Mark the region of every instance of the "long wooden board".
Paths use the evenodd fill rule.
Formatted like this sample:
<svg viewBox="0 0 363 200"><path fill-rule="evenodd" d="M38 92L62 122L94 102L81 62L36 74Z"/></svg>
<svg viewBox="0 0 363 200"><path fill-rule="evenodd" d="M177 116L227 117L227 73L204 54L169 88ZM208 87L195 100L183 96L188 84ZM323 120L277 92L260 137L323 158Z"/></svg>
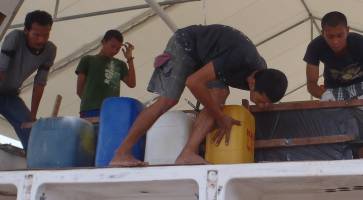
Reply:
<svg viewBox="0 0 363 200"><path fill-rule="evenodd" d="M276 104L271 104L269 105L265 108L260 108L255 105L249 107L250 111L253 112L262 112L277 111L298 110L318 109L331 108L341 108L354 107L363 106L363 100L357 99L351 99L353 100L337 101L321 101L317 100L309 101L302 101L288 102Z"/></svg>
<svg viewBox="0 0 363 200"><path fill-rule="evenodd" d="M308 145L327 144L340 143L352 141L356 138L356 136L351 134L347 134L349 135L343 135L321 136L315 137L293 138L286 138L276 139L260 140L256 140L255 143L255 149L271 148L280 147L284 147L303 146Z"/></svg>

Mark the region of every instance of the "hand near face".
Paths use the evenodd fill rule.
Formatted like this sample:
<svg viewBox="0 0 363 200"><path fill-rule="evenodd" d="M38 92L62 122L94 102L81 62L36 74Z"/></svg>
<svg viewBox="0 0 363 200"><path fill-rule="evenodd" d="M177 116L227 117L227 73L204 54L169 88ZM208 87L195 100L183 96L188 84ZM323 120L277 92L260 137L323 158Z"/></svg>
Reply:
<svg viewBox="0 0 363 200"><path fill-rule="evenodd" d="M134 51L134 46L130 43L129 42L125 42L122 46L122 51L126 59L129 60L133 58L132 53L133 49Z"/></svg>

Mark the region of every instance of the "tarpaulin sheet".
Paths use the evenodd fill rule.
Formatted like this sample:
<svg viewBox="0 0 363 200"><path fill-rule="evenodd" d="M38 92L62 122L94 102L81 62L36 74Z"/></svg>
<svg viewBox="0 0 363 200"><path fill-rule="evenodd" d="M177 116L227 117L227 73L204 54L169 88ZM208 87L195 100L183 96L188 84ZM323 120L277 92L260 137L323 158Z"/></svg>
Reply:
<svg viewBox="0 0 363 200"><path fill-rule="evenodd" d="M325 109L303 110L264 112L254 113L256 121L256 140L279 139L284 139L325 136L352 134L359 137L359 130L363 130L363 111L356 108L346 108L342 109ZM324 144L300 146L288 147L281 147L261 149L257 149L255 153L255 158L256 162L269 161L290 161L313 160L328 160L351 159L353 158L353 154L351 145L344 143L338 143L336 144Z"/></svg>

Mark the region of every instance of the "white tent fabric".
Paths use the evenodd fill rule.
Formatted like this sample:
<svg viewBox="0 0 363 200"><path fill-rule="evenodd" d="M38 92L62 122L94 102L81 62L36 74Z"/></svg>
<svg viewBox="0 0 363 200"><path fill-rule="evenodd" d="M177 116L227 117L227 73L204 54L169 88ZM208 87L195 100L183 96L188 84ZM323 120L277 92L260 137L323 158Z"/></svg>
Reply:
<svg viewBox="0 0 363 200"><path fill-rule="evenodd" d="M172 5L164 9L178 27L182 27L194 24L223 24L232 26L244 32L257 45L260 52L267 61L268 66L282 70L287 74L289 82L288 92L282 101L307 100L311 98L306 89L305 64L302 59L309 41L320 33L320 20L324 14L330 11L337 10L346 14L349 24L356 31L363 30L362 13L363 1L359 0L328 0L204 0ZM154 57L162 52L172 32L158 16L153 15L149 8L136 10L95 16L65 21L55 22L53 26L50 39L57 45L58 49L55 65L52 70L59 69L51 73L39 110L38 117L46 117L50 115L56 94L61 94L63 99L60 111L61 116L78 115L80 101L76 94L76 76L74 72L80 57L85 54L96 54L99 50L100 39L106 30L117 28L123 31L125 39L135 45L134 53L137 79L137 88L131 89L124 84L121 88L121 95L133 97L145 102L156 96L147 92L146 88L153 69L152 65ZM57 18L68 16L145 4L143 0L59 0ZM26 13L36 9L45 10L53 14L55 9L56 0L26 0L13 21L13 24L22 24ZM241 104L241 98L248 98L248 92L232 89L227 104ZM186 88L179 103L174 109L191 109L184 99L186 98L195 103L195 99ZM28 105L30 105L31 95L31 78L20 94ZM12 137L16 137L12 129L4 120L0 120L0 133ZM122 52L117 57L123 59Z"/></svg>

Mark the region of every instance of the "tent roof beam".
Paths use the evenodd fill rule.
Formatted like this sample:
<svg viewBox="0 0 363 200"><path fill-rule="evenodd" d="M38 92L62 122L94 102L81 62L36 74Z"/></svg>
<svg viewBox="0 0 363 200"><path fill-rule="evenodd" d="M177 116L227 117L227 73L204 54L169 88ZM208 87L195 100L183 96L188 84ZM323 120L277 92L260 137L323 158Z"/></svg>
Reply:
<svg viewBox="0 0 363 200"><path fill-rule="evenodd" d="M144 4L126 7L119 8L106 10L93 12L81 14L73 15L62 17L57 17L58 13L59 1L60 0L56 1L56 8L53 15L54 17L53 21L56 22L66 21L79 19L84 18L97 16L122 12L134 10L141 9L149 8L150 6L148 4ZM173 5L183 3L197 1L201 1L199 0L169 0L161 2L160 1L159 5L164 6L169 5ZM16 28L20 28L24 26L23 24L15 24L8 27L11 29Z"/></svg>

